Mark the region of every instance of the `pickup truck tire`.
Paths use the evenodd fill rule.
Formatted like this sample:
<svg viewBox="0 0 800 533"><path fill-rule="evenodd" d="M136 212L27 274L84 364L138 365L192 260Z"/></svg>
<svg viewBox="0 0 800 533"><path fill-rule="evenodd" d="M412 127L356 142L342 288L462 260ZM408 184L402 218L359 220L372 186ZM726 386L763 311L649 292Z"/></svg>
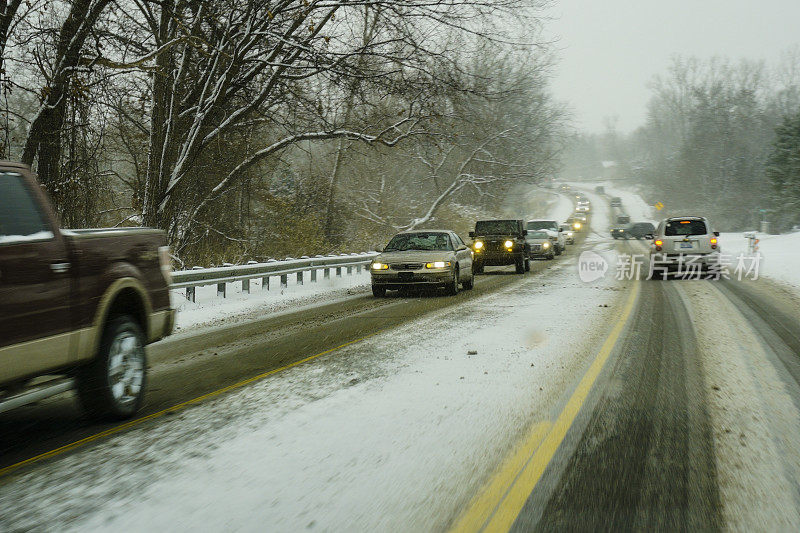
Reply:
<svg viewBox="0 0 800 533"><path fill-rule="evenodd" d="M528 257L526 257L524 261L525 267L525 272L530 272L530 258Z"/></svg>
<svg viewBox="0 0 800 533"><path fill-rule="evenodd" d="M484 272L484 265L478 262L474 262L473 265L473 273L476 274L483 274Z"/></svg>
<svg viewBox="0 0 800 533"><path fill-rule="evenodd" d="M100 419L123 419L132 417L139 409L144 399L147 365L145 347L145 337L140 327L134 319L126 314L110 319L103 332L100 347L96 358L90 363L80 369L76 377L78 398L89 417Z"/></svg>

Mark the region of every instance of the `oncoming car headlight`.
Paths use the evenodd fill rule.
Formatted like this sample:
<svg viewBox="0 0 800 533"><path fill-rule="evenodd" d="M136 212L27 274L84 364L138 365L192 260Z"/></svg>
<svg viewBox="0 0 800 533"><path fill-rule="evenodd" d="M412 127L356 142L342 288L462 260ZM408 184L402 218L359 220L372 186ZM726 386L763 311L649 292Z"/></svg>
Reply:
<svg viewBox="0 0 800 533"><path fill-rule="evenodd" d="M475 241L473 245L473 246L475 250L479 250L483 248L484 244L482 241Z"/></svg>
<svg viewBox="0 0 800 533"><path fill-rule="evenodd" d="M388 264L378 262L374 262L371 266L372 270L385 270L389 268Z"/></svg>
<svg viewBox="0 0 800 533"><path fill-rule="evenodd" d="M573 232L569 231L571 232L567 232L567 236L569 237L573 237L574 233L573 235Z"/></svg>
<svg viewBox="0 0 800 533"><path fill-rule="evenodd" d="M509 240L506 240L504 244L506 248L512 248L514 244L513 241Z"/></svg>
<svg viewBox="0 0 800 533"><path fill-rule="evenodd" d="M452 262L446 261L448 262L442 261L434 261L436 262L432 262L426 263L426 268L430 269L439 268L445 268L450 266Z"/></svg>
<svg viewBox="0 0 800 533"><path fill-rule="evenodd" d="M575 222L573 226L575 230L579 230L581 228L581 224L579 222Z"/></svg>
<svg viewBox="0 0 800 533"><path fill-rule="evenodd" d="M544 243L542 244L544 245L542 245L544 249L545 249L549 248L550 244L551 243L546 242Z"/></svg>

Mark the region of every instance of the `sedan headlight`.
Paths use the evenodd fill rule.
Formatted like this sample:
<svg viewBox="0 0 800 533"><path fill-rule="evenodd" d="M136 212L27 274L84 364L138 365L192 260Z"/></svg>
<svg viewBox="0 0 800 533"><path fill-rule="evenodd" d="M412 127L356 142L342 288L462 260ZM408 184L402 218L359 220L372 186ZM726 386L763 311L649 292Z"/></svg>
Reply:
<svg viewBox="0 0 800 533"><path fill-rule="evenodd" d="M575 222L574 224L574 228L575 230L579 230L581 228L581 224L579 222Z"/></svg>
<svg viewBox="0 0 800 533"><path fill-rule="evenodd" d="M436 262L432 262L426 263L426 268L431 269L439 269L448 267L452 264L448 260L447 262L443 261L434 261Z"/></svg>
<svg viewBox="0 0 800 533"><path fill-rule="evenodd" d="M389 265L384 263L377 262L373 262L371 266L372 270L385 270L389 268Z"/></svg>
<svg viewBox="0 0 800 533"><path fill-rule="evenodd" d="M514 244L513 241L509 240L506 240L505 243L504 242L506 248L512 248Z"/></svg>
<svg viewBox="0 0 800 533"><path fill-rule="evenodd" d="M473 245L475 250L479 250L483 248L484 244L482 241L475 241Z"/></svg>
<svg viewBox="0 0 800 533"><path fill-rule="evenodd" d="M574 233L573 235L573 232L569 231L571 232L567 232L567 236L569 237L573 237Z"/></svg>

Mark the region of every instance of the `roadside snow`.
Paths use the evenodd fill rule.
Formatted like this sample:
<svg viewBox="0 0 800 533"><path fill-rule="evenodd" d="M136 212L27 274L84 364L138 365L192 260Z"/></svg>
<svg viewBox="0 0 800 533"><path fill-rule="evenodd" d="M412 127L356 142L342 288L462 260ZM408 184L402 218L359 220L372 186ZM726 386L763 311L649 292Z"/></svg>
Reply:
<svg viewBox="0 0 800 533"><path fill-rule="evenodd" d="M270 278L269 290L262 290L261 278L250 281L250 294L242 291L240 282L227 284L226 298L218 297L216 284L196 288L196 303L186 299L184 289L170 291L173 308L178 310L176 326L177 331L217 324L237 318L250 316L254 313L271 313L284 308L322 301L326 303L354 294L366 294L370 288L370 278L368 270L365 266L359 274L354 267L352 275L347 275L346 268L338 279L333 271L329 279L324 279L321 270L318 274L318 282L311 283L307 271L303 285L298 285L294 275L290 276L287 288L280 288L280 278L275 276Z"/></svg>
<svg viewBox="0 0 800 533"><path fill-rule="evenodd" d="M449 524L529 425L555 416L564 393L582 375L606 329L595 324L610 324L623 294L612 279L585 284L578 281L574 254L544 273L512 287L427 316L171 417L153 421L98 445L42 465L5 482L0 499L0 529L225 531L250 530L295 531L305 529L344 531L409 530L441 530Z"/></svg>
<svg viewBox="0 0 800 533"><path fill-rule="evenodd" d="M759 251L761 258L759 262L759 274L782 282L791 286L796 292L800 292L800 232L788 234L778 235L768 235L757 232ZM732 256L732 265L736 266L737 258L742 254L747 255L747 240L742 233L721 233L719 242L724 254Z"/></svg>
<svg viewBox="0 0 800 533"><path fill-rule="evenodd" d="M800 523L800 510L797 480L800 475L800 412L759 341L760 336L730 301L717 290L711 282L677 284L685 299L697 332L697 340L708 392L719 487L726 528L733 531L794 531Z"/></svg>

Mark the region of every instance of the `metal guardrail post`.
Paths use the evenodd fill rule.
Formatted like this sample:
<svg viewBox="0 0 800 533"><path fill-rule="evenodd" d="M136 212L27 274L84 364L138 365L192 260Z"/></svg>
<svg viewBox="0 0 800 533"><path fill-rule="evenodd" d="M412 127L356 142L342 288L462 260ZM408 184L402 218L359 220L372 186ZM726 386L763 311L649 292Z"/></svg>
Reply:
<svg viewBox="0 0 800 533"><path fill-rule="evenodd" d="M356 266L356 272L357 274L361 274L362 270L362 265L360 264Z"/></svg>
<svg viewBox="0 0 800 533"><path fill-rule="evenodd" d="M299 285L303 285L304 283L304 273L301 271L296 273L298 274L296 275L297 279L297 284Z"/></svg>
<svg viewBox="0 0 800 533"><path fill-rule="evenodd" d="M226 296L226 283L222 282L224 283L218 283L217 286L217 297L220 297L225 298Z"/></svg>
<svg viewBox="0 0 800 533"><path fill-rule="evenodd" d="M280 277L280 285L282 289L287 288L288 286L288 275L283 273Z"/></svg>
<svg viewBox="0 0 800 533"><path fill-rule="evenodd" d="M310 272L310 281L313 283L317 281L317 269L313 268L312 268Z"/></svg>
<svg viewBox="0 0 800 533"><path fill-rule="evenodd" d="M195 287L186 287L186 299L194 303L196 302Z"/></svg>
<svg viewBox="0 0 800 533"><path fill-rule="evenodd" d="M269 290L270 286L270 280L269 276L264 276L266 277L262 277L262 290Z"/></svg>
<svg viewBox="0 0 800 533"><path fill-rule="evenodd" d="M342 268L343 267L339 266L337 267L336 268L336 277L341 277L342 275Z"/></svg>
<svg viewBox="0 0 800 533"><path fill-rule="evenodd" d="M242 292L245 293L249 294L250 292L250 279L248 278L242 280Z"/></svg>
<svg viewBox="0 0 800 533"><path fill-rule="evenodd" d="M324 269L324 273L323 275L324 279L330 279L330 268L326 268Z"/></svg>
<svg viewBox="0 0 800 533"><path fill-rule="evenodd" d="M347 271L347 275L352 275L353 268L352 266L348 266L346 267Z"/></svg>

